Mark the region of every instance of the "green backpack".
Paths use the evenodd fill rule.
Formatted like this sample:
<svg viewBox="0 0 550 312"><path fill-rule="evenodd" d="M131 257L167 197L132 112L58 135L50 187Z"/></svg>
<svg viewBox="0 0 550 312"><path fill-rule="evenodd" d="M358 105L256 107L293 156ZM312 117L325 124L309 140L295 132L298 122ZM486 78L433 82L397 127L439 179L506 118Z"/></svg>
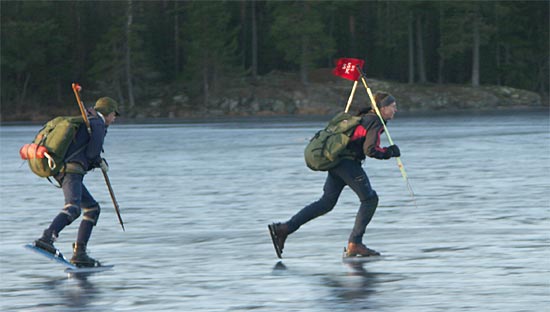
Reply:
<svg viewBox="0 0 550 312"><path fill-rule="evenodd" d="M32 172L41 177L47 177L56 175L63 168L65 156L70 145L73 141L77 131L84 122L82 117L56 117L46 123L36 136L32 144L25 144L20 150L20 155L22 159L27 160L30 168ZM74 153L80 152L86 145L82 148Z"/></svg>
<svg viewBox="0 0 550 312"><path fill-rule="evenodd" d="M326 171L336 166L342 160L341 155L349 142L350 137L357 125L361 123L362 117L353 116L348 113L340 113L331 119L326 128L317 132L307 145L304 153L306 164L309 168L315 171Z"/></svg>

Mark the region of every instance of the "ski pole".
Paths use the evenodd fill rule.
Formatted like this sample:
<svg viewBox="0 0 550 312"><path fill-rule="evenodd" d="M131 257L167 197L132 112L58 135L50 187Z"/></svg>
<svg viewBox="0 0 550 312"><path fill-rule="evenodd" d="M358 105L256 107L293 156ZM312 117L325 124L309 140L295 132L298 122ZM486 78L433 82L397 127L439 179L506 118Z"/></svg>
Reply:
<svg viewBox="0 0 550 312"><path fill-rule="evenodd" d="M123 231L125 230L121 216L119 206L116 200L112 186L109 178L105 169L101 168L111 198L115 209L116 214ZM79 92L81 91L82 87L76 83L72 83L72 88L74 93L81 112L83 118L87 128L88 133L91 135L91 129L89 121L84 106L80 98Z"/></svg>
<svg viewBox="0 0 550 312"><path fill-rule="evenodd" d="M120 214L119 207L119 206L116 200L113 189L111 185L110 180L108 176L106 171L102 169L103 176L107 186L117 215L117 217L121 226L124 232L125 230L122 219Z"/></svg>
<svg viewBox="0 0 550 312"><path fill-rule="evenodd" d="M381 120L382 124L390 145L394 145L394 143L387 128L385 123L377 106L372 93L366 82L366 75L358 65L357 68L360 73L362 82L370 99L371 104L380 120ZM405 181L409 192L414 202L416 208L418 208L417 205L415 195L409 180L403 164L400 157L395 157L403 178Z"/></svg>

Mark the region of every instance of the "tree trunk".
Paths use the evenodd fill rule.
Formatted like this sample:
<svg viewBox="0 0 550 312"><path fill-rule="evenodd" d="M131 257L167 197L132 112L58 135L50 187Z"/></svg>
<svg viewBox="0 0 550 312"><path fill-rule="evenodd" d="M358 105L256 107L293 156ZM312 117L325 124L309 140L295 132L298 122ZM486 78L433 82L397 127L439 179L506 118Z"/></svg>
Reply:
<svg viewBox="0 0 550 312"><path fill-rule="evenodd" d="M357 54L357 44L356 31L356 27L355 18L353 14L350 14L348 20L349 27L350 41L350 49L351 55L355 57Z"/></svg>
<svg viewBox="0 0 550 312"><path fill-rule="evenodd" d="M308 84L308 49L309 47L308 36L302 33L301 39L300 72L300 76L301 82L304 86ZM307 16L309 15L309 9L310 7L308 2L304 0L303 5L304 15Z"/></svg>
<svg viewBox="0 0 550 312"><path fill-rule="evenodd" d="M74 77L78 78L78 73L82 73L85 66L86 60L85 44L83 43L82 36L83 30L82 32L82 27L81 10L79 10L79 6L83 4L74 1L72 7L75 13L76 21L76 29L73 30L76 35L76 42L77 44L75 49L76 53L75 57L76 59L76 68L72 67L74 71L75 69L75 73Z"/></svg>
<svg viewBox="0 0 550 312"><path fill-rule="evenodd" d="M479 80L480 72L480 67L479 69L480 61L480 56L479 52L480 48L480 33L479 24L480 26L479 5L476 3L474 3L473 31L473 35L472 58L472 76L471 78L473 87L478 87L480 83L480 78Z"/></svg>
<svg viewBox="0 0 550 312"><path fill-rule="evenodd" d="M117 72L115 79L114 78L115 89L117 96L118 101L120 105L125 106L124 93L122 89L123 89L121 83L122 83L121 79L123 78L121 76L120 78L118 71Z"/></svg>
<svg viewBox="0 0 550 312"><path fill-rule="evenodd" d="M246 12L247 0L240 0L240 12L239 16L240 20L240 33L239 38L240 42L241 50L242 51L240 56L241 60L241 65L243 69L247 69L247 51L248 53L247 44L247 40L248 24L246 20Z"/></svg>
<svg viewBox="0 0 550 312"><path fill-rule="evenodd" d="M132 109L135 105L133 90L132 78L131 57L132 52L131 47L131 29L133 21L133 15L132 11L133 5L133 0L128 0L127 16L126 31L126 42L125 65L125 70L128 93L129 108Z"/></svg>
<svg viewBox="0 0 550 312"><path fill-rule="evenodd" d="M335 22L335 14L331 14L330 16L328 32L328 36L332 38L333 36L334 38ZM331 55L327 55L326 58L326 65L327 67L331 67L335 64Z"/></svg>
<svg viewBox="0 0 550 312"><path fill-rule="evenodd" d="M414 36L413 25L414 17L412 12L409 12L408 33L408 83L413 85L414 81L415 70L414 61Z"/></svg>
<svg viewBox="0 0 550 312"><path fill-rule="evenodd" d="M203 83L203 93L204 97L203 104L206 109L208 103L209 97L209 89L208 72L208 68L207 64L204 64L203 67L202 71Z"/></svg>
<svg viewBox="0 0 550 312"><path fill-rule="evenodd" d="M257 79L258 71L258 36L257 31L256 8L256 2L257 1L253 0L251 2L252 9L251 7L252 29L252 42L251 46L252 54L252 65L251 70L253 80Z"/></svg>
<svg viewBox="0 0 550 312"><path fill-rule="evenodd" d="M180 49L179 28L180 30L179 22L178 1L174 1L174 70L174 78L177 78L178 75L180 70L180 55L179 51Z"/></svg>
<svg viewBox="0 0 550 312"><path fill-rule="evenodd" d="M500 38L499 29L500 25L500 21L497 6L498 8L498 4L495 4L494 10L495 14L495 26L496 31L495 36L495 61L497 77L496 78L496 83L499 87L502 84L501 79L501 55Z"/></svg>
<svg viewBox="0 0 550 312"><path fill-rule="evenodd" d="M425 68L424 57L423 35L422 24L421 16L417 16L416 21L416 39L417 53L417 57L419 80L420 83L426 83L427 81Z"/></svg>
<svg viewBox="0 0 550 312"><path fill-rule="evenodd" d="M444 13L443 6L440 1L439 6L439 43L440 47L438 55L438 84L443 84L444 82L444 74L445 56L442 51L442 47L441 47L443 40L443 31L444 17Z"/></svg>
<svg viewBox="0 0 550 312"><path fill-rule="evenodd" d="M16 113L19 114L21 113L20 108L24 106L28 87L30 80L31 75L30 73L26 73L25 76L25 80L24 80L21 93L19 94L18 105L16 105Z"/></svg>
<svg viewBox="0 0 550 312"><path fill-rule="evenodd" d="M445 82L444 75L445 60L444 59L442 56L439 56L438 65L438 84L442 84Z"/></svg>
<svg viewBox="0 0 550 312"><path fill-rule="evenodd" d="M307 52L308 42L307 44L308 38L302 34L301 49L300 72L300 78L301 82L304 86L308 84L308 78L307 71L308 73L307 56Z"/></svg>

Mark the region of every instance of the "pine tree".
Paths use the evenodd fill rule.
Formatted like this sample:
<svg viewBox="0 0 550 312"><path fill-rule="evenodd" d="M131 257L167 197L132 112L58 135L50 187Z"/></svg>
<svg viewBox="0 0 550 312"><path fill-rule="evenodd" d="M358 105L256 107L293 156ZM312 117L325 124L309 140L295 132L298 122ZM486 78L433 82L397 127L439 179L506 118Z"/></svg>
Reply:
<svg viewBox="0 0 550 312"><path fill-rule="evenodd" d="M283 53L285 61L291 64L299 66L300 77L303 84L308 84L308 72L315 63L317 61L334 52L334 40L326 35L323 25L321 12L326 4L306 1L288 1L290 2L273 3L273 12L274 20L271 30L275 47Z"/></svg>
<svg viewBox="0 0 550 312"><path fill-rule="evenodd" d="M182 30L184 45L183 49L187 51L184 74L189 85L189 90L191 95L203 97L203 104L207 105L211 95L221 89L221 81L223 77L232 75L237 69L236 65L237 61L236 52L238 36L238 28L230 24L230 15L227 8L232 3L220 2L188 2L186 6L185 22Z"/></svg>

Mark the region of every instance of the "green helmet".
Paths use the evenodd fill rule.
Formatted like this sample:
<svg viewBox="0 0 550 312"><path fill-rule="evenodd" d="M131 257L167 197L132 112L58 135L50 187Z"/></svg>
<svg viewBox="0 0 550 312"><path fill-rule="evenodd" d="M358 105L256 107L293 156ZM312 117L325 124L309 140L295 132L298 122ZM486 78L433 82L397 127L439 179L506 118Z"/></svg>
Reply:
<svg viewBox="0 0 550 312"><path fill-rule="evenodd" d="M105 116L109 115L110 113L115 112L117 117L118 116L120 115L118 109L118 103L113 99L109 97L103 97L99 99L98 99L96 103L95 104L94 109L99 112Z"/></svg>

